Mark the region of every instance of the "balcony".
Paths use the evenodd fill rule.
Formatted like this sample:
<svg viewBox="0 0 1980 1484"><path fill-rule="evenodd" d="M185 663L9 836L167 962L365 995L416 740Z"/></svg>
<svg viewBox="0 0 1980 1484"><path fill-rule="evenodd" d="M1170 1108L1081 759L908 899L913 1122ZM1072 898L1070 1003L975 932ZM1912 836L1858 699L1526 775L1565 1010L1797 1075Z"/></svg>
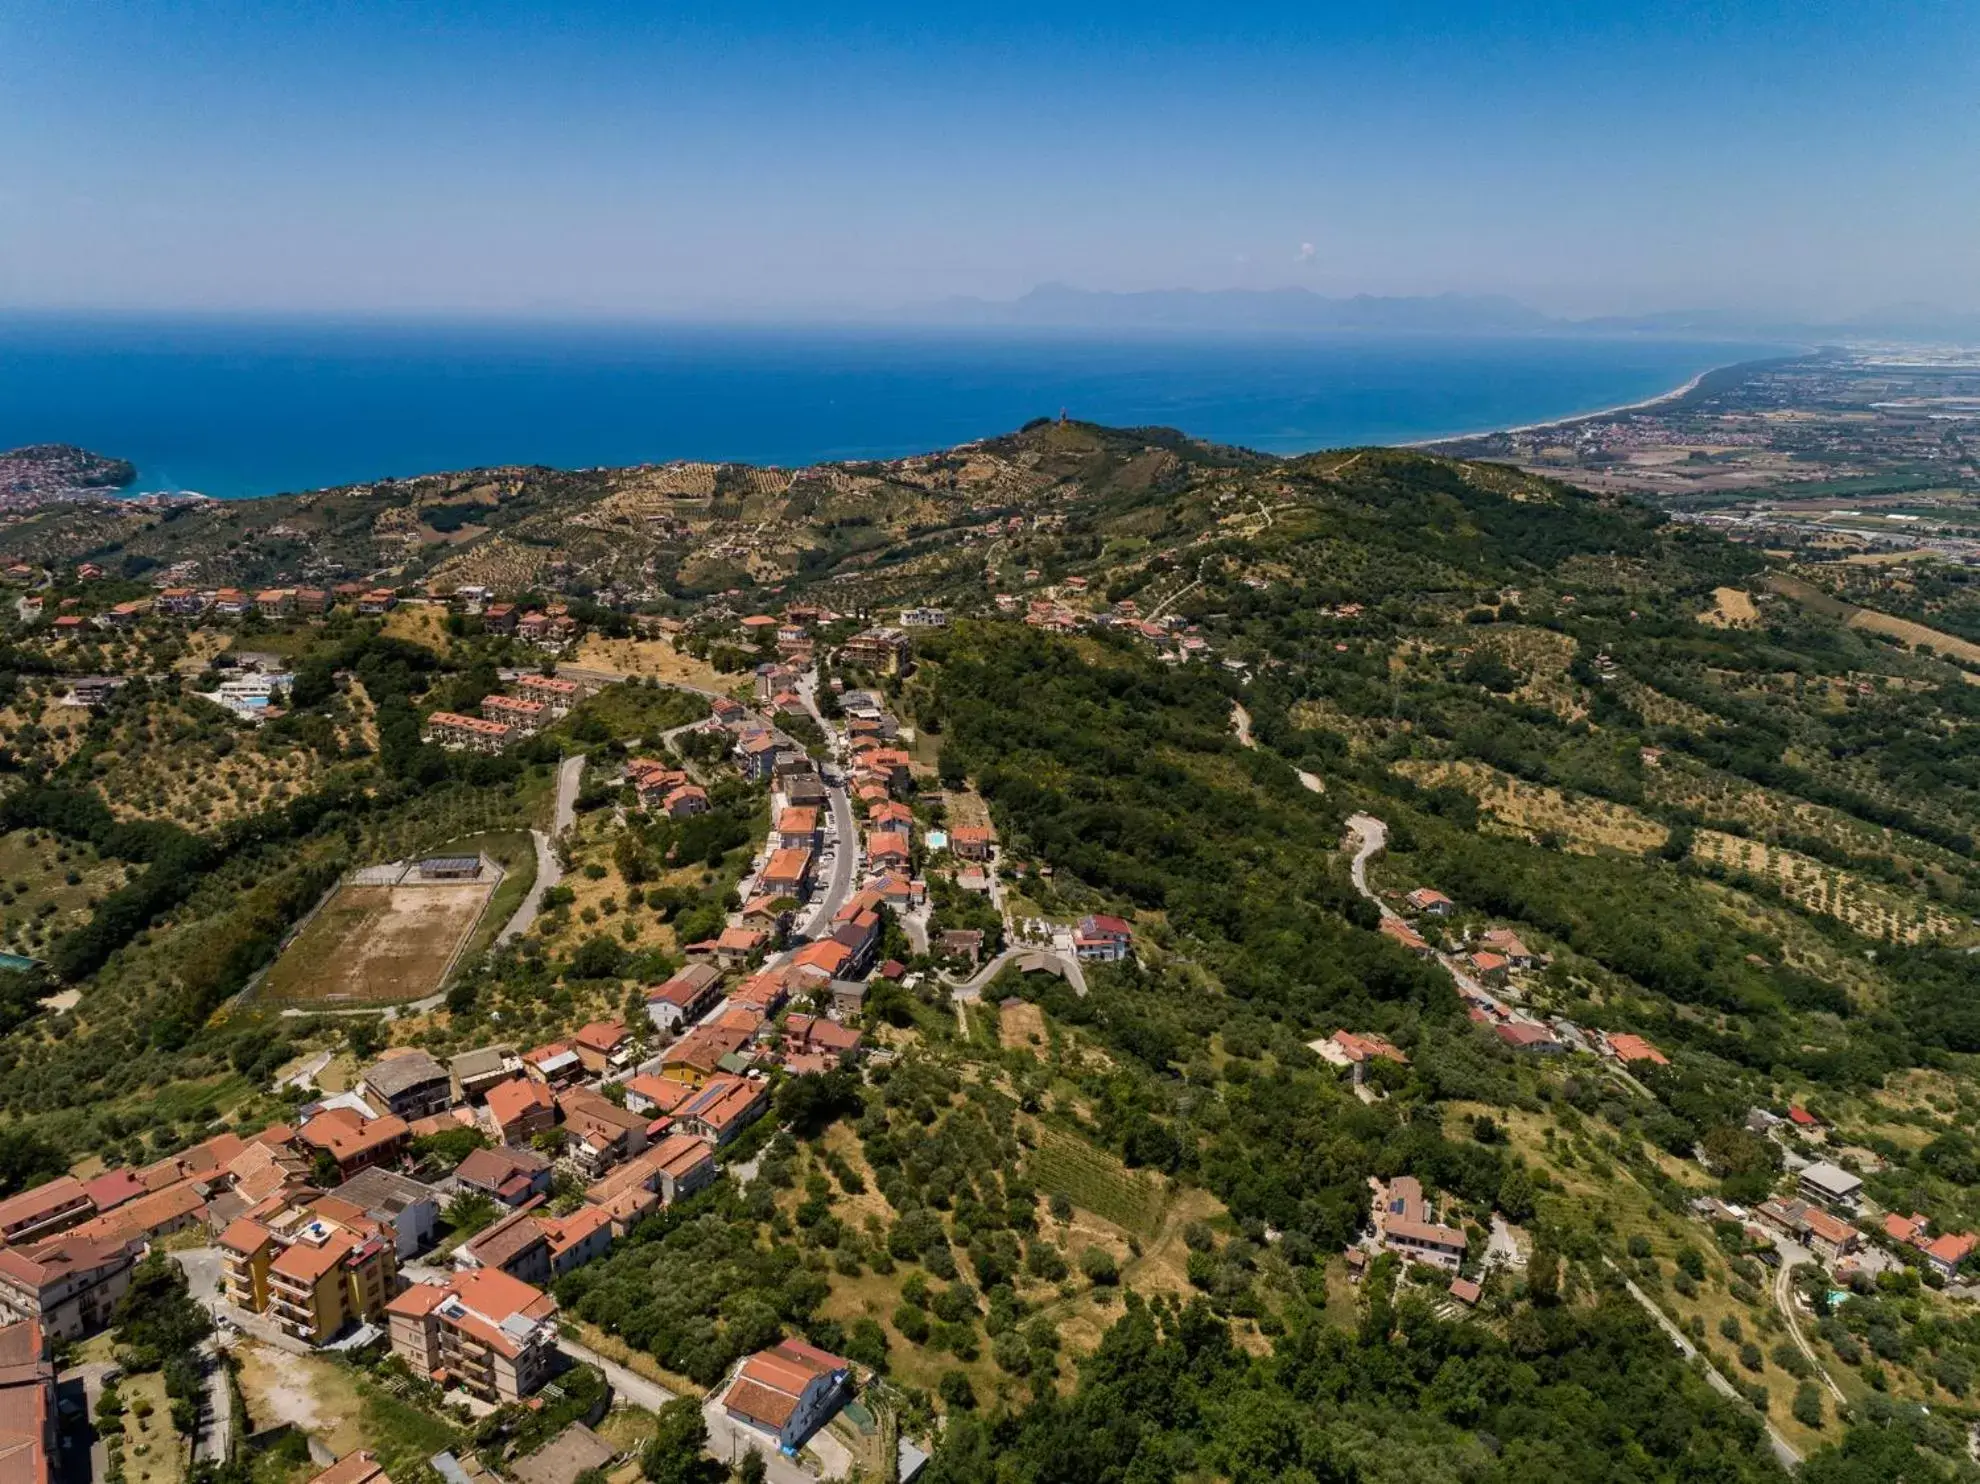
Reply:
<svg viewBox="0 0 1980 1484"><path fill-rule="evenodd" d="M269 1304L271 1310L280 1316L315 1323L315 1306L310 1295L298 1295L279 1289L270 1289Z"/></svg>

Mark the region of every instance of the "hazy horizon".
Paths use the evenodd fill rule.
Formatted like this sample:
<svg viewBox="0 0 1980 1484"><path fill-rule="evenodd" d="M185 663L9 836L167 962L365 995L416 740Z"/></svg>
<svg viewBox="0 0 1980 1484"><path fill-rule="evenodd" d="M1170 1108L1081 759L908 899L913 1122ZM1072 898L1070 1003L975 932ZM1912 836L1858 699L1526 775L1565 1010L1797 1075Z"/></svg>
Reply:
<svg viewBox="0 0 1980 1484"><path fill-rule="evenodd" d="M439 4L227 7L198 0L171 9L17 4L0 21L0 309L81 312L860 319L958 295L1007 300L1050 282L1103 291L1299 287L1330 296L1502 295L1570 319L1704 308L1826 322L1910 301L1980 311L1980 188L1948 166L1980 145L1972 96L1980 15L1936 0L1879 8L1749 1L1719 7L1431 3L1374 7L1012 6L990 13L913 7L694 9Z"/></svg>

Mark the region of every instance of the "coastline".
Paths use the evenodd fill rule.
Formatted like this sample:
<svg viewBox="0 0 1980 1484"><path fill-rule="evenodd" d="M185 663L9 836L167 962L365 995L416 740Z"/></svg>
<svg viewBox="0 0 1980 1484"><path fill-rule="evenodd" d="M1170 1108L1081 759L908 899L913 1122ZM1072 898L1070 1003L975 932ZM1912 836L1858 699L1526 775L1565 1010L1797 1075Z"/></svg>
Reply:
<svg viewBox="0 0 1980 1484"><path fill-rule="evenodd" d="M93 326L69 336L11 337L0 322L0 417L21 442L57 436L131 459L139 474L122 496L191 491L227 502L513 463L575 469L688 459L785 467L910 456L1000 434L1062 409L1102 425L1179 427L1204 439L1285 457L1359 445L1427 449L1509 426L1546 426L1613 413L1612 396L1646 405L1681 394L1730 353L1738 364L1774 350L1762 344L1587 339L1386 337L1233 339L992 336L845 337L807 330L686 333L607 340L506 331L372 335L241 324L163 340L142 326Z"/></svg>
<svg viewBox="0 0 1980 1484"><path fill-rule="evenodd" d="M1430 448L1487 437L1502 436L1568 427L1581 423L1660 406L1680 400L1694 391L1711 375L1749 362L1736 361L1706 367L1680 385L1645 399L1559 418L1411 441L1393 446L1405 448Z"/></svg>

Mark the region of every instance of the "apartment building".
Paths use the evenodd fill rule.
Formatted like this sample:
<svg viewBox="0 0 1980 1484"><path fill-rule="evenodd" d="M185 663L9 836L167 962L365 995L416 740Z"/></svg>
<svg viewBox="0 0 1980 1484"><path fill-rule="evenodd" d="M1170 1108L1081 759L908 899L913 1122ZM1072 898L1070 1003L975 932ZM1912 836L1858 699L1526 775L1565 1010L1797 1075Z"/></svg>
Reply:
<svg viewBox="0 0 1980 1484"><path fill-rule="evenodd" d="M45 1336L36 1324L20 1323L0 1326L0 1477L16 1484L51 1484L57 1456L58 1413L56 1407L55 1368Z"/></svg>
<svg viewBox="0 0 1980 1484"><path fill-rule="evenodd" d="M95 1206L81 1182L69 1176L62 1176L0 1202L0 1245L17 1246L54 1234L88 1219L96 1213Z"/></svg>
<svg viewBox="0 0 1980 1484"><path fill-rule="evenodd" d="M507 724L523 735L533 735L545 725L549 718L549 708L542 702L518 697L496 694L484 697L480 706L486 719Z"/></svg>
<svg viewBox="0 0 1980 1484"><path fill-rule="evenodd" d="M436 710L427 719L423 739L450 748L457 748L484 753L499 753L516 734L514 728L503 722Z"/></svg>
<svg viewBox="0 0 1980 1484"><path fill-rule="evenodd" d="M397 1246L393 1234L350 1202L326 1197L299 1203L278 1195L229 1224L216 1243L222 1255L221 1289L229 1304L251 1312L265 1312L286 1334L312 1345L322 1345L359 1321L380 1322L397 1282Z"/></svg>
<svg viewBox="0 0 1980 1484"><path fill-rule="evenodd" d="M406 1049L387 1056L366 1069L362 1077L362 1091L373 1108L410 1120L444 1111L452 1102L452 1080L446 1067L422 1050Z"/></svg>
<svg viewBox="0 0 1980 1484"><path fill-rule="evenodd" d="M490 1402L517 1402L537 1391L554 1372L558 1354L553 1320L558 1307L551 1296L495 1268L456 1274L444 1282L418 1285L395 1297L387 1306L392 1349L419 1372L457 1383L472 1394Z"/></svg>
<svg viewBox="0 0 1980 1484"><path fill-rule="evenodd" d="M117 1302L128 1288L139 1245L70 1234L51 1237L29 1246L0 1248L0 1319L35 1323L50 1338L74 1339L93 1333L106 1325Z"/></svg>
<svg viewBox="0 0 1980 1484"><path fill-rule="evenodd" d="M553 676L523 675L514 680L513 688L522 698L545 704L553 717L562 717L583 698L585 691L578 683Z"/></svg>

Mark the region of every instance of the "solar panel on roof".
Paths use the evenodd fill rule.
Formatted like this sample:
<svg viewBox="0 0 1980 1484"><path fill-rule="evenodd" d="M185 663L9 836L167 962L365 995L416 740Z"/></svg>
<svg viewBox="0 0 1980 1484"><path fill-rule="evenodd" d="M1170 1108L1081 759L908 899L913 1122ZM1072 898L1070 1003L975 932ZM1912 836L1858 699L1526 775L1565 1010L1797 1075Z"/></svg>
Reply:
<svg viewBox="0 0 1980 1484"><path fill-rule="evenodd" d="M480 858L472 856L459 856L455 857L435 857L422 860L418 867L423 871L465 871L478 869Z"/></svg>

